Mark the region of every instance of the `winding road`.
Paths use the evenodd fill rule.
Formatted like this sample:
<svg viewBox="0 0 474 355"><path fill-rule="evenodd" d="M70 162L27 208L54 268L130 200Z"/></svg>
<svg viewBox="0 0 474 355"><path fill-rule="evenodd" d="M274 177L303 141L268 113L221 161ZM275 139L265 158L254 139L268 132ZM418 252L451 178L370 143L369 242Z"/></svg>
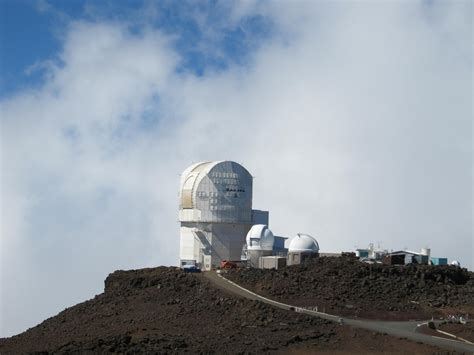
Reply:
<svg viewBox="0 0 474 355"><path fill-rule="evenodd" d="M474 345L456 340L427 335L416 332L418 325L426 322L406 321L402 322L378 321L365 320L344 318L344 323L351 326L387 334L398 337L401 337L446 349L459 351L474 354ZM257 300L282 309L299 312L305 314L318 317L336 322L340 320L339 316L329 314L305 309L275 301L259 295L236 284L213 271L203 272L203 276L217 287L238 296L253 300Z"/></svg>

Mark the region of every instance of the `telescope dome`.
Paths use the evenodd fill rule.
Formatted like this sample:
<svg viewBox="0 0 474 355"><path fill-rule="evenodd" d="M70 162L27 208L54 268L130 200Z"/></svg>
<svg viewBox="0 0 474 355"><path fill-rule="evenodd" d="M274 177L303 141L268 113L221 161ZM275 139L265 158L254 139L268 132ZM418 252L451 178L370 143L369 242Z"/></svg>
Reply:
<svg viewBox="0 0 474 355"><path fill-rule="evenodd" d="M272 250L274 245L274 236L271 230L267 226L262 224L253 225L247 234L246 238L247 250Z"/></svg>
<svg viewBox="0 0 474 355"><path fill-rule="evenodd" d="M304 252L319 253L319 245L315 238L307 234L298 233L296 236L291 239L288 250L290 253L295 252Z"/></svg>
<svg viewBox="0 0 474 355"><path fill-rule="evenodd" d="M237 223L250 224L252 217L252 175L241 165L232 161L206 161L194 164L184 171L181 177L180 192L180 222L205 222L228 223Z"/></svg>

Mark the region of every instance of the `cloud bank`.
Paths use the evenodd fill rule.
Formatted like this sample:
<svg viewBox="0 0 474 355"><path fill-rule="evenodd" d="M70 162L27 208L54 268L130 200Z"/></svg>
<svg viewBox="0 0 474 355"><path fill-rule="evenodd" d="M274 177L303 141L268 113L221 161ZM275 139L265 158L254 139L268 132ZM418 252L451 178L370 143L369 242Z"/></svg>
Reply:
<svg viewBox="0 0 474 355"><path fill-rule="evenodd" d="M254 208L270 209L270 226L277 235L290 236L300 231L315 235L324 251L347 250L373 242L390 249L431 247L433 254L460 260L463 265L473 268L472 185L472 7L470 2L444 3L277 3L241 2L227 12L229 26L240 26L245 17L253 14L272 22L272 34L261 45L246 47L250 52L245 64L233 62L219 70L204 71L202 75L179 69L187 59L173 44L177 38L158 27L144 26L137 32L126 21L72 21L66 29L60 54L47 68L42 88L24 91L1 101L1 234L1 337L18 333L65 308L101 292L105 276L114 270L178 264L177 194L180 172L195 161L228 159L243 163L254 175ZM217 35L209 22L201 21L206 43ZM217 49L202 45L202 52Z"/></svg>

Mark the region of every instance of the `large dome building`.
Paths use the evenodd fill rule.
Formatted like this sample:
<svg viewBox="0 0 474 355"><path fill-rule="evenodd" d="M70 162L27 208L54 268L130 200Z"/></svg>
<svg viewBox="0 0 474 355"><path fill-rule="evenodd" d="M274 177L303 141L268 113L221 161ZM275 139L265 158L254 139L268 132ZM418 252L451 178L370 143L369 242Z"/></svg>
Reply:
<svg viewBox="0 0 474 355"><path fill-rule="evenodd" d="M232 161L217 161L215 162L202 162L194 164L187 168L181 176L179 218L181 223L180 252L180 265L197 264L204 270L208 270L219 265L222 260L239 261L246 234L254 224L261 224L268 225L268 211L252 210L252 192L253 176L241 165Z"/></svg>

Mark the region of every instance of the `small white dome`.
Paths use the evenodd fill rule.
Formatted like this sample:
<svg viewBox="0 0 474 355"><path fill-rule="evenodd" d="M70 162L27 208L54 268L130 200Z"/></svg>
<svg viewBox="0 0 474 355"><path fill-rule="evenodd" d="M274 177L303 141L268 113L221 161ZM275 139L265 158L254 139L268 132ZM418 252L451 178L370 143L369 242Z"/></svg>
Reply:
<svg viewBox="0 0 474 355"><path fill-rule="evenodd" d="M319 252L319 247L318 243L315 238L309 235L305 234L298 233L295 237L292 238L289 244L288 252L310 252L315 253Z"/></svg>
<svg viewBox="0 0 474 355"><path fill-rule="evenodd" d="M274 243L274 236L270 229L266 225L260 224L256 224L258 225L253 225L247 234L246 238L247 250L272 250Z"/></svg>
<svg viewBox="0 0 474 355"><path fill-rule="evenodd" d="M460 262L456 260L455 260L451 262L451 265L458 267L460 267Z"/></svg>

